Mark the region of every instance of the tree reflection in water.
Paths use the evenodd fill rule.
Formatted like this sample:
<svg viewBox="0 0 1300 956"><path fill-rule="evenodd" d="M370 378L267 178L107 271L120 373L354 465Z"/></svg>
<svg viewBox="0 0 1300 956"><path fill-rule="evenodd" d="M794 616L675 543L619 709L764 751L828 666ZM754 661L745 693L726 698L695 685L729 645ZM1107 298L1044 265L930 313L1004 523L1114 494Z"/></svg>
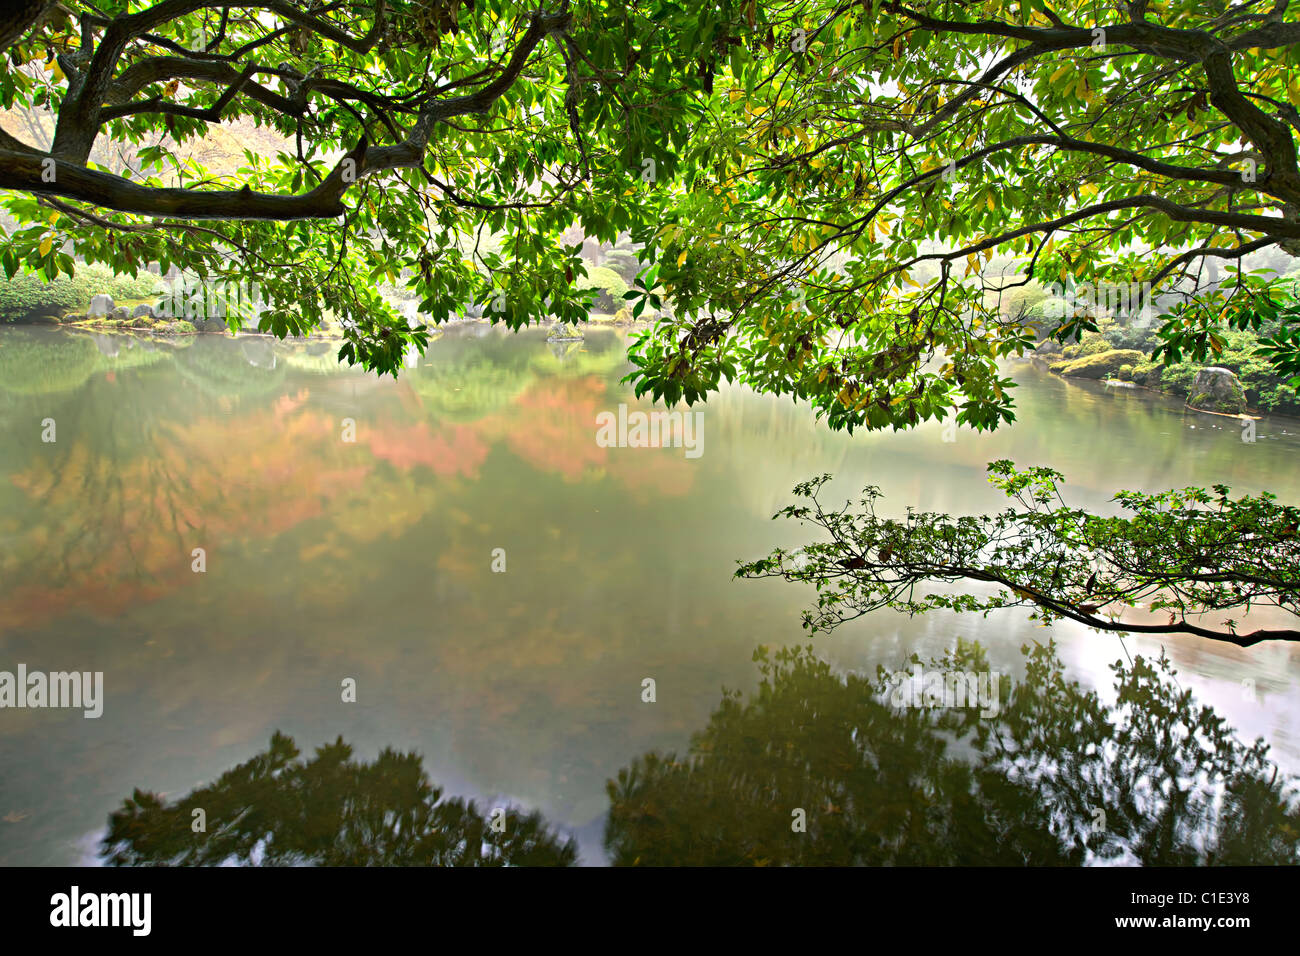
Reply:
<svg viewBox="0 0 1300 956"><path fill-rule="evenodd" d="M435 866L572 865L578 850L573 840L560 841L537 812L525 815L506 809L502 827L462 798L443 799L442 790L430 784L418 755L385 749L373 763L358 762L342 739L320 748L312 760L302 760L292 739L277 732L265 751L173 804L138 789L111 818L99 853L114 866L250 864L258 865L387 866ZM204 832L194 832L197 809L203 811Z"/></svg>
<svg viewBox="0 0 1300 956"><path fill-rule="evenodd" d="M1243 745L1216 715L1178 687L1168 660L1117 663L1115 703L1065 678L1054 644L1026 647L1027 677L1013 686L1004 680L998 714L981 718L980 707L894 707L891 675L839 675L807 648L755 652L763 679L748 700L726 691L707 728L694 736L688 757L650 753L635 760L610 782L605 844L614 865L1074 865L1101 863L1160 865L1294 864L1300 861L1300 813L1293 781L1275 771L1263 742ZM508 811L501 831L470 802L447 798L427 780L420 757L385 749L373 763L358 763L341 738L304 762L290 737L276 733L269 749L174 804L138 790L110 818L100 853L111 865L572 865L578 856L575 842L559 838L539 813ZM963 645L928 666L931 673L987 673L984 651L976 645ZM192 832L197 809L205 812L206 832ZM792 824L800 810L807 825L802 832Z"/></svg>
<svg viewBox="0 0 1300 956"><path fill-rule="evenodd" d="M1004 679L1001 712L984 719L975 708L901 708L890 705L891 677L839 676L806 649L755 653L763 679L750 699L725 693L707 728L694 736L688 757L648 753L629 764L608 786L612 807L606 830L605 845L614 865L1075 865L1106 862L1153 865L1295 864L1300 861L1300 813L1293 785L1269 763L1265 744L1243 745L1210 709L1196 706L1189 692L1179 690L1167 660L1114 664L1118 697L1112 706L1066 677L1053 645L1026 648L1027 676L1013 687ZM986 673L982 650L965 645L931 666L949 673ZM806 832L795 832L795 814L806 813Z"/></svg>

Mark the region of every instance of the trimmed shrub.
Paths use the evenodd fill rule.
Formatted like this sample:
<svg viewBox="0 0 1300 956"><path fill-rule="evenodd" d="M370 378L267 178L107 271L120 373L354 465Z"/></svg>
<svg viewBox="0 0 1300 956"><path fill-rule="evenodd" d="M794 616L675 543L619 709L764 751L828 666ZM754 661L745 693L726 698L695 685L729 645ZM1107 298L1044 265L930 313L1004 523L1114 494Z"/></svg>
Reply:
<svg viewBox="0 0 1300 956"><path fill-rule="evenodd" d="M601 291L592 306L594 310L612 314L623 305L623 296L628 290L628 285L614 270L601 266L589 267L587 276L578 278L577 285L579 289L597 289Z"/></svg>

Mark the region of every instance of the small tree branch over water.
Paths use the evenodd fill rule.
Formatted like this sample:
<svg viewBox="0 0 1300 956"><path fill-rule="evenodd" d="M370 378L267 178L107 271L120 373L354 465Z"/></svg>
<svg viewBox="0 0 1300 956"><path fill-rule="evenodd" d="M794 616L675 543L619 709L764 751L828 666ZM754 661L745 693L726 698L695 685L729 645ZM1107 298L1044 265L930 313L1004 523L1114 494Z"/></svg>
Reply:
<svg viewBox="0 0 1300 956"><path fill-rule="evenodd" d="M737 577L776 577L815 584L818 604L804 613L804 627L825 632L882 607L914 614L940 609L982 612L1028 606L1044 624L1065 618L1106 632L1193 635L1247 647L1266 640L1300 641L1300 628L1242 630L1238 617L1261 607L1300 617L1300 508L1278 504L1273 494L1233 498L1225 485L1150 493L1122 491L1114 495L1122 513L1106 517L1066 505L1058 490L1063 474L1041 466L1018 471L1009 460L989 464L990 480L1016 503L997 515L958 517L909 509L903 519L878 516L879 488L867 486L855 512L847 502L842 510L826 509L818 495L829 474L795 486L794 493L811 504L787 506L775 515L813 523L830 537L794 552L777 548L768 557L739 566ZM929 586L961 582L992 585L992 594L928 593Z"/></svg>

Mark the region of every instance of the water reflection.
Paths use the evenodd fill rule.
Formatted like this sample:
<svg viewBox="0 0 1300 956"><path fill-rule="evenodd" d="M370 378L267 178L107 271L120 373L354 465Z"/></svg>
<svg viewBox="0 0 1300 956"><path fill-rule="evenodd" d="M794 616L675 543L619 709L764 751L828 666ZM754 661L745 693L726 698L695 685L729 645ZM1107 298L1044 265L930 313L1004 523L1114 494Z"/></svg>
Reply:
<svg viewBox="0 0 1300 956"><path fill-rule="evenodd" d="M1279 865L1300 863L1300 810L1295 781L1277 773L1263 744L1243 745L1215 714L1181 691L1167 659L1117 667L1114 705L1066 677L1053 645L1029 648L1025 679L967 707L899 706L900 675L840 675L807 647L755 653L762 679L753 694L725 693L706 728L693 736L689 755L648 753L621 770L607 788L610 804L604 843L614 865L1072 865L1117 863L1151 865ZM570 865L578 856L575 842L559 837L541 815L497 807L488 814L430 784L418 756L385 748L371 764L357 761L341 738L304 762L292 740L277 732L267 750L175 802L138 789L111 818L99 852L111 865ZM988 673L988 658L978 646L964 645L928 666L930 679Z"/></svg>
<svg viewBox="0 0 1300 956"><path fill-rule="evenodd" d="M964 512L1003 504L983 480L985 462L1002 457L1064 469L1072 501L1100 508L1117 487L1150 490L1219 481L1300 501L1300 426L1282 419L1261 422L1257 445L1193 419L1159 397L1111 396L1022 370L1018 424L1004 432L943 442L939 427L902 435L830 434L796 404L729 388L704 407L705 456L688 461L679 449L602 448L595 442L596 413L639 403L619 381L628 369L624 339L599 329L555 352L543 331L512 337L477 326L449 330L396 382L337 367L331 345L197 336L150 340L46 330L0 329L0 669L104 671L106 704L101 720L33 709L0 711L0 865L92 862L106 816L137 783L182 794L260 750L277 727L306 743L345 738L368 758L386 746L421 753L433 779L483 806L525 805L577 836L583 862L601 862L607 781L636 753L680 748L715 708L719 686L750 687L752 647L790 642L809 595L781 582L733 582L735 560L802 542L805 533L768 520L798 481L831 470L845 495L878 483L892 505ZM838 666L864 671L978 636L998 671L1017 670L1020 644L1054 634L1075 674L1109 688L1107 665L1124 654L1116 640L1061 626L1044 633L1015 613L970 620L933 616L911 621L889 614L817 642L817 651ZM1288 770L1300 764L1295 686L1300 647L1223 648L1196 641L1167 641L1183 681L1250 736L1265 735ZM339 703L339 680L357 679L358 704ZM658 703L640 702L641 681L658 680ZM57 421L57 443L40 441L44 418ZM491 572L495 548L507 552L508 572ZM206 572L192 571L193 548L206 549ZM1160 642L1132 640L1130 649L1158 653ZM355 442L344 441L343 420L355 422Z"/></svg>
<svg viewBox="0 0 1300 956"><path fill-rule="evenodd" d="M462 798L444 798L442 789L430 784L418 755L384 749L373 762L358 762L342 739L317 749L313 759L302 760L293 739L277 732L266 750L222 775L218 781L170 804L156 794L136 791L111 818L99 852L114 866L166 865L473 866L569 866L577 859L577 845L552 833L538 813L524 814L513 808L495 808L487 815Z"/></svg>
<svg viewBox="0 0 1300 956"><path fill-rule="evenodd" d="M1242 745L1209 708L1200 708L1178 688L1167 660L1116 668L1117 704L1110 705L1066 677L1054 647L1039 644L1030 651L1027 670L994 717L970 708L896 708L892 678L837 674L808 648L756 654L763 677L754 695L725 695L706 729L694 735L688 756L647 754L619 772L608 788L612 805L605 845L615 865L1069 865L1108 863L1155 865L1295 864L1300 861L1300 807L1294 781L1276 773L1262 744ZM936 675L987 673L987 660L978 648L966 646L930 665Z"/></svg>

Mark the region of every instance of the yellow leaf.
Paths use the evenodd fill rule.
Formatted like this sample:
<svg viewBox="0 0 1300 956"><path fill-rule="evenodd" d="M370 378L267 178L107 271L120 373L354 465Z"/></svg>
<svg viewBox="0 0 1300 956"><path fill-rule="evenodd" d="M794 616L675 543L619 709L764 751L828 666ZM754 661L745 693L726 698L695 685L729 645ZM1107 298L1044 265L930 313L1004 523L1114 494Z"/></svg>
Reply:
<svg viewBox="0 0 1300 956"><path fill-rule="evenodd" d="M992 211L996 209L996 204L992 193L991 192L986 195L986 204L989 210Z"/></svg>
<svg viewBox="0 0 1300 956"><path fill-rule="evenodd" d="M1060 79L1072 69L1072 64L1067 62L1058 69L1050 76L1049 81L1050 83L1054 83Z"/></svg>
<svg viewBox="0 0 1300 956"><path fill-rule="evenodd" d="M39 252L42 257L46 256L51 250L53 242L53 236L46 236L39 245Z"/></svg>
<svg viewBox="0 0 1300 956"><path fill-rule="evenodd" d="M677 266L680 267L684 264L688 254L688 250L683 250L679 256L677 260Z"/></svg>

